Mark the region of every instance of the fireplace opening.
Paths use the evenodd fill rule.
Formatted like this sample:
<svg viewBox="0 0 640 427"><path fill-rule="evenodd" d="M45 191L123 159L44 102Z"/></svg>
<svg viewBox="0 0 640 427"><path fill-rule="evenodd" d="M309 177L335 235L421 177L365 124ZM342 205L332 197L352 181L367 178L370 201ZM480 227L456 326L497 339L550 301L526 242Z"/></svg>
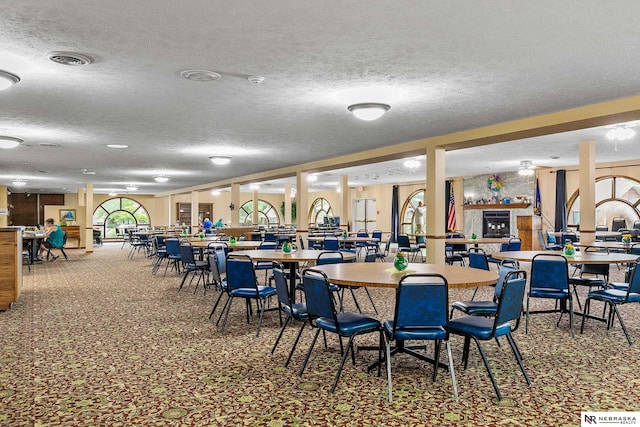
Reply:
<svg viewBox="0 0 640 427"><path fill-rule="evenodd" d="M510 211L483 211L483 237L490 238L495 238L510 237Z"/></svg>

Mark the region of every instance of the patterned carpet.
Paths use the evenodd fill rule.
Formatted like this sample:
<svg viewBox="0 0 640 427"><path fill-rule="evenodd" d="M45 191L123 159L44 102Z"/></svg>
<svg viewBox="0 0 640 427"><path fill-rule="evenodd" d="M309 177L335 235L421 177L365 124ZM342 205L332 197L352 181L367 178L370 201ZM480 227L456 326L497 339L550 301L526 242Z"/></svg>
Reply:
<svg viewBox="0 0 640 427"><path fill-rule="evenodd" d="M386 401L386 378L366 373L365 365L377 358L377 352L359 351L355 368L348 362L335 394L328 394L340 356L336 338L330 336L328 351L318 344L302 379L296 375L312 335L308 329L288 370L282 367L298 325L289 328L274 356L269 353L280 327L275 312L267 313L260 338L255 338L255 319L247 325L242 304L235 304L224 336L207 317L218 294L214 291L193 293L193 287L178 292L179 277L174 274L151 276L149 260L140 255L130 259L117 243L97 247L92 255L69 249L70 259L35 265L30 274L26 270L21 298L12 309L0 314L0 426L237 426L490 426L501 425L532 426L580 426L580 410L607 411L637 410L640 397L638 370L640 331L640 305L621 308L634 344L629 347L618 324L609 333L601 322L588 321L583 335L570 336L567 317L555 328L556 314L533 315L529 336L522 327L515 334L533 385L527 386L505 341L501 348L491 341L484 346L505 400L498 402L477 350L473 347L467 371L460 367L462 340L459 336L452 339L461 402L454 403L448 373L441 369L435 383L431 381L432 367L401 354L393 359L394 403ZM392 317L393 290L372 289L382 319ZM451 300L469 297L471 290L452 291ZM369 311L371 307L362 292L359 299ZM374 338L358 340L360 344L374 344ZM488 298L492 290L484 289L481 297Z"/></svg>

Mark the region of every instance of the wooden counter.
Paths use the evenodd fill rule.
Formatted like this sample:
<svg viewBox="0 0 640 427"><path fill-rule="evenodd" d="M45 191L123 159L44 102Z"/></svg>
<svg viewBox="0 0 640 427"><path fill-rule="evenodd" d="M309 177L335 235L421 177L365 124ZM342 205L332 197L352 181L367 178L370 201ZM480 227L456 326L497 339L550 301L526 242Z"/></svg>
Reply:
<svg viewBox="0 0 640 427"><path fill-rule="evenodd" d="M22 283L22 231L20 227L0 227L0 310L6 310L10 308L13 302L17 301L20 294Z"/></svg>
<svg viewBox="0 0 640 427"><path fill-rule="evenodd" d="M70 241L75 242L76 246L68 246L71 247L75 247L79 248L81 247L81 243L80 226L73 225L75 226L61 226L62 229L67 232L67 245L69 245Z"/></svg>

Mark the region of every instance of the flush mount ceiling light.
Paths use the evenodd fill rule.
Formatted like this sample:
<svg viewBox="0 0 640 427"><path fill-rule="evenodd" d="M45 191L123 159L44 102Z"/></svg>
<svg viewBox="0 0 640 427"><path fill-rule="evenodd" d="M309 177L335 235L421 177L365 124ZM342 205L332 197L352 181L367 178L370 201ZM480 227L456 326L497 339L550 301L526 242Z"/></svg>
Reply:
<svg viewBox="0 0 640 427"><path fill-rule="evenodd" d="M84 66L89 64L93 62L92 58L85 55L73 52L53 51L46 54L46 57L51 61L58 64L72 66Z"/></svg>
<svg viewBox="0 0 640 427"><path fill-rule="evenodd" d="M361 103L359 104L354 104L349 106L348 109L351 112L358 118L362 120L368 121L372 121L377 119L381 117L384 113L390 109L390 105L379 103Z"/></svg>
<svg viewBox="0 0 640 427"><path fill-rule="evenodd" d="M180 76L188 80L199 82L208 82L217 81L221 79L221 75L213 71L207 70L197 70L191 69L189 70L185 70L180 73Z"/></svg>
<svg viewBox="0 0 640 427"><path fill-rule="evenodd" d="M107 194L112 197L117 196L118 193L114 191L112 191Z"/></svg>
<svg viewBox="0 0 640 427"><path fill-rule="evenodd" d="M15 148L23 142L25 142L21 139L7 136L0 136L0 148L7 149Z"/></svg>
<svg viewBox="0 0 640 427"><path fill-rule="evenodd" d="M24 180L20 179L16 179L10 182L17 187L23 187L27 185L27 182Z"/></svg>
<svg viewBox="0 0 640 427"><path fill-rule="evenodd" d="M17 83L21 80L18 76L12 73L2 70L0 70L0 91L8 88Z"/></svg>
<svg viewBox="0 0 640 427"><path fill-rule="evenodd" d="M520 161L520 167L518 173L519 175L524 176L532 176L534 173L534 167L531 160L522 160L524 161Z"/></svg>
<svg viewBox="0 0 640 427"><path fill-rule="evenodd" d="M153 177L156 182L163 183L168 181L169 179L169 177L164 175L158 175L160 176L155 176Z"/></svg>
<svg viewBox="0 0 640 427"><path fill-rule="evenodd" d="M637 134L632 128L636 125L635 121L629 124L617 125L609 130L605 135L609 140L614 141L614 151L617 151L617 145L618 141L623 141L628 140L632 138Z"/></svg>
<svg viewBox="0 0 640 427"><path fill-rule="evenodd" d="M231 156L226 156L220 155L222 156L213 156L209 157L212 163L216 164L217 165L225 165L229 163L231 159Z"/></svg>
<svg viewBox="0 0 640 427"><path fill-rule="evenodd" d="M414 159L408 159L403 163L404 167L409 168L407 169L413 170L419 167L420 166L420 162L418 160Z"/></svg>
<svg viewBox="0 0 640 427"><path fill-rule="evenodd" d="M126 190L129 191L135 191L139 188L137 186L133 185L128 185L127 187L126 185Z"/></svg>
<svg viewBox="0 0 640 427"><path fill-rule="evenodd" d="M107 144L106 146L109 148L117 149L121 149L128 148L128 145L120 144Z"/></svg>

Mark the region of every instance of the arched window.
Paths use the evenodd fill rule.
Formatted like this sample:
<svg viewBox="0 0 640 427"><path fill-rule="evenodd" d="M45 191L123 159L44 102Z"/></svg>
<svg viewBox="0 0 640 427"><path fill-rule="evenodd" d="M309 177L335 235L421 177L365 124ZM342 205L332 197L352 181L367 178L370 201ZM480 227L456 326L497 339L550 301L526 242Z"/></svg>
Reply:
<svg viewBox="0 0 640 427"><path fill-rule="evenodd" d="M416 216L416 209L421 201L424 205L425 195L425 189L420 189L411 194L405 201L402 208L400 217L401 219L400 233L403 234L413 233L417 231ZM426 217L426 207L422 207L423 211L423 218ZM426 231L423 226L423 232Z"/></svg>
<svg viewBox="0 0 640 427"><path fill-rule="evenodd" d="M334 216L332 208L329 202L324 198L316 198L313 202L310 208L309 213L309 224L322 224L329 223L329 221L333 219Z"/></svg>
<svg viewBox="0 0 640 427"><path fill-rule="evenodd" d="M271 226L278 226L280 223L280 219L275 207L268 202L263 200L258 200L258 225ZM240 224L249 225L253 225L253 200L249 200L240 207L239 216L239 220Z"/></svg>
<svg viewBox="0 0 640 427"><path fill-rule="evenodd" d="M595 190L595 201L596 205L595 214L595 225L606 225L610 231L613 218L624 218L626 222L626 228L632 228L635 221L640 219L638 207L640 203L640 182L632 178L621 176L604 176L596 179ZM576 190L569 199L567 206L568 224L575 225L580 224L580 199L579 190Z"/></svg>
<svg viewBox="0 0 640 427"><path fill-rule="evenodd" d="M108 199L94 210L93 219L93 228L102 227L102 235L107 238L119 237L124 234L125 230L128 228L150 225L150 217L146 209L139 203L133 199L122 197Z"/></svg>

